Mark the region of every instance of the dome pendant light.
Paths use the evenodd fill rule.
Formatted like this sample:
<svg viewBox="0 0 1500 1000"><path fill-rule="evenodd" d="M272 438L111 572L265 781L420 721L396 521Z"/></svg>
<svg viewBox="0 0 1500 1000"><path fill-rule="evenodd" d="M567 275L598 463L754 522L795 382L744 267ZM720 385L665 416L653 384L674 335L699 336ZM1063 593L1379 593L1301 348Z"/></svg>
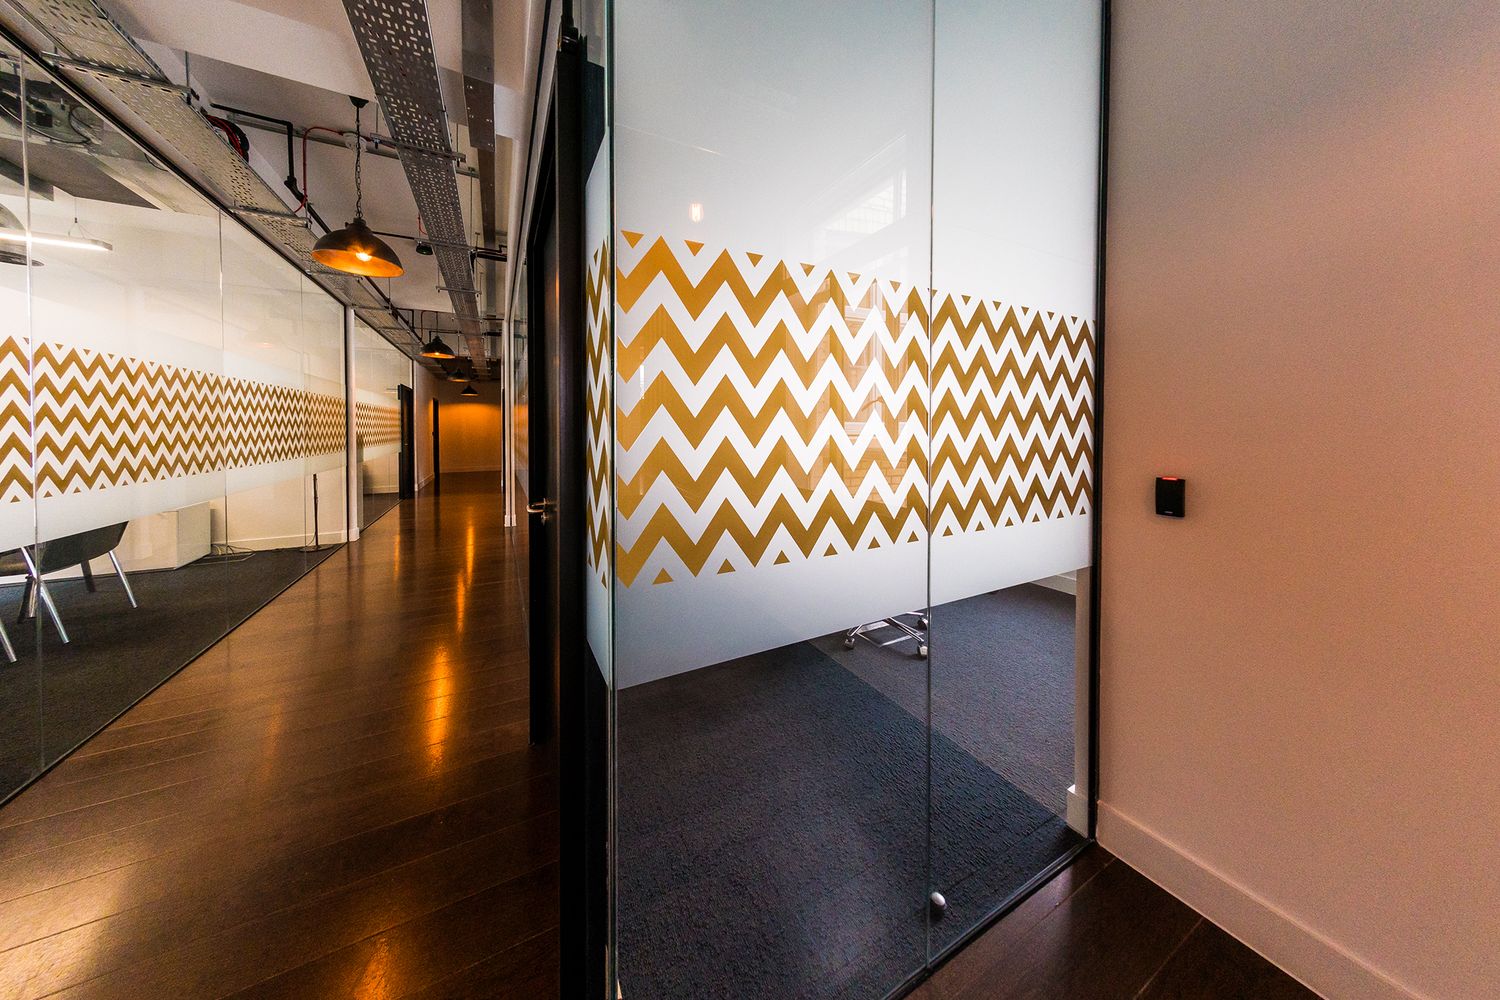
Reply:
<svg viewBox="0 0 1500 1000"><path fill-rule="evenodd" d="M468 384L460 394L461 396L470 397L477 397L479 394L472 384Z"/></svg>
<svg viewBox="0 0 1500 1000"><path fill-rule="evenodd" d="M422 357L443 360L450 360L455 359L456 355L440 337L436 332L433 336L424 346L420 353Z"/></svg>
<svg viewBox="0 0 1500 1000"><path fill-rule="evenodd" d="M395 277L404 273L404 268L395 252L370 230L362 215L362 186L361 161L363 141L360 131L360 110L367 102L360 98L351 98L356 110L355 147L355 174L356 196L355 217L346 227L328 233L316 241L310 255L314 260L336 270L366 277Z"/></svg>

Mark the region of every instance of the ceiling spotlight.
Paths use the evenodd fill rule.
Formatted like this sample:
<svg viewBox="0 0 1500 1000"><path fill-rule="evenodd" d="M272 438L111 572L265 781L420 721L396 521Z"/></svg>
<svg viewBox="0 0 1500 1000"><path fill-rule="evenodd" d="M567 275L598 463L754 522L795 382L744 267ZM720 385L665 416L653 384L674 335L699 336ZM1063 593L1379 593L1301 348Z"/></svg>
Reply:
<svg viewBox="0 0 1500 1000"><path fill-rule="evenodd" d="M421 352L421 357L443 360L451 360L457 356L435 332L433 336L424 346Z"/></svg>
<svg viewBox="0 0 1500 1000"><path fill-rule="evenodd" d="M468 384L460 394L460 396L471 397L477 397L479 394L472 384Z"/></svg>
<svg viewBox="0 0 1500 1000"><path fill-rule="evenodd" d="M432 256L434 252L432 245L429 243L420 241L415 244L416 251L419 255L428 256Z"/></svg>
<svg viewBox="0 0 1500 1000"><path fill-rule="evenodd" d="M346 227L328 233L316 241L310 255L314 260L336 270L367 277L395 277L404 273L404 267L391 247L373 233L362 216L362 195L361 158L363 143L360 139L360 110L366 102L359 98L351 98L356 110L355 147L355 176L356 196L355 217Z"/></svg>

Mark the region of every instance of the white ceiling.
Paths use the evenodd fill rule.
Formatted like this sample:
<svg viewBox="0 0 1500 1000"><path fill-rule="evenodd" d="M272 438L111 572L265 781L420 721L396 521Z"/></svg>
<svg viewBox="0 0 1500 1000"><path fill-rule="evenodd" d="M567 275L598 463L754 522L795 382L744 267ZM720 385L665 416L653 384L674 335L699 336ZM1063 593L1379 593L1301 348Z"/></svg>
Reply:
<svg viewBox="0 0 1500 1000"><path fill-rule="evenodd" d="M349 94L373 100L374 94L341 0L162 0L100 0L107 10L175 77L185 52L192 87L205 99L293 121L298 127L318 125L349 130L354 124ZM526 146L544 4L541 0L494 0L495 125L497 136L497 228L504 234L513 193L507 187L520 173L508 159ZM310 141L307 145L307 177L302 177L301 142L296 143L296 169L315 209L330 226L338 227L353 217L353 151ZM462 93L461 0L428 0L427 6L448 115L469 168L479 166L475 149L468 144ZM416 207L398 160L364 156L364 213L373 229L412 234L418 231ZM389 280L387 292L399 307L449 312L452 308L433 258L416 255L412 242L389 240L407 269L402 277ZM284 136L247 128L254 165L279 192L287 169ZM473 242L479 242L479 197L477 181L459 176L459 190ZM376 128L374 102L363 111L362 128Z"/></svg>

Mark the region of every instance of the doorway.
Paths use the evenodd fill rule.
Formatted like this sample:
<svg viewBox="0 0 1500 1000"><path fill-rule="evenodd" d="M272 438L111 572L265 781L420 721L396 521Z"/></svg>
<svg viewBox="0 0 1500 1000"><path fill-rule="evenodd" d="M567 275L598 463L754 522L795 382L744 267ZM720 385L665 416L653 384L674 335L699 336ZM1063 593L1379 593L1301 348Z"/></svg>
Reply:
<svg viewBox="0 0 1500 1000"><path fill-rule="evenodd" d="M558 56L527 240L527 312L530 324L526 531L529 539L531 724L532 742L547 745L556 754L562 794L559 805L562 979L563 996L603 996L608 925L606 728L608 697L604 677L586 645L584 573L587 536L586 464L587 298L585 286L583 158L585 138L581 54L577 42L565 38Z"/></svg>

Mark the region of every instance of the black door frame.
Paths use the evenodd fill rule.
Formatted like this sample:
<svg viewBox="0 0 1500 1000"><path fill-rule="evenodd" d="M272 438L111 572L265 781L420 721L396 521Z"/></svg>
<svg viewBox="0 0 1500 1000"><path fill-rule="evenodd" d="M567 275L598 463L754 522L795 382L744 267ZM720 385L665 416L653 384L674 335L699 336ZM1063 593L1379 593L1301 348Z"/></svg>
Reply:
<svg viewBox="0 0 1500 1000"><path fill-rule="evenodd" d="M416 496L415 473L415 449L414 396L412 387L403 384L396 387L401 427L400 448L398 468L398 497L403 500L412 499Z"/></svg>
<svg viewBox="0 0 1500 1000"><path fill-rule="evenodd" d="M554 742L559 776L561 996L602 997L605 989L608 929L607 688L585 638L586 476L587 301L585 284L584 199L587 153L583 46L576 38L565 35L559 47L527 243L529 313L531 329L529 364L528 531L532 533L531 660L533 743ZM549 235L556 239L557 268L555 293L548 289L542 250ZM556 294L557 337L548 338L543 296Z"/></svg>
<svg viewBox="0 0 1500 1000"><path fill-rule="evenodd" d="M431 400L431 438L432 460L432 483L435 488L439 484L440 470L440 401L434 396Z"/></svg>

